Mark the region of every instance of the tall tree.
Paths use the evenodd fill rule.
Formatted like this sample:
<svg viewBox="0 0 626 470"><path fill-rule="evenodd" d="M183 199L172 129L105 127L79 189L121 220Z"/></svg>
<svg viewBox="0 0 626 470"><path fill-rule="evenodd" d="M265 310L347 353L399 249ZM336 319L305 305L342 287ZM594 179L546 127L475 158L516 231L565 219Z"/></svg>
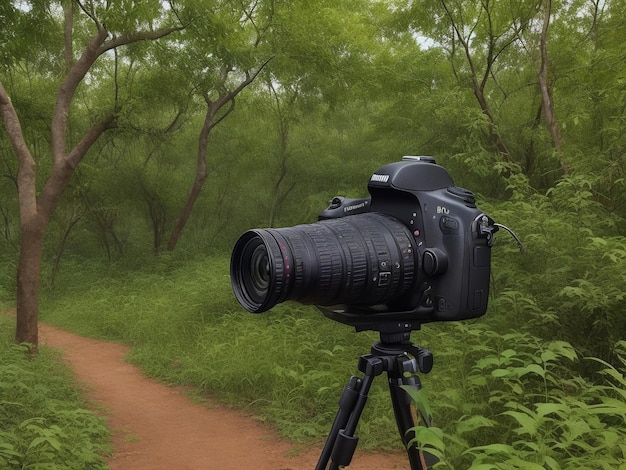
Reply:
<svg viewBox="0 0 626 470"><path fill-rule="evenodd" d="M542 105L546 122L551 138L553 146L557 152L561 152L561 137L559 127L555 115L551 89L549 81L548 33L552 11L552 0L545 0L543 7L543 18L540 36L540 49L541 63L538 75L542 99Z"/></svg>
<svg viewBox="0 0 626 470"><path fill-rule="evenodd" d="M507 54L514 53L519 44L521 33L527 29L536 15L536 2L524 1L513 4L488 0L477 2L458 0L440 0L435 7L431 2L408 2L404 9L409 18L409 23L417 35L422 35L433 42L433 47L443 48L447 53L452 72L458 84L464 87L469 87L487 123L487 141L500 155L504 160L511 162L515 160L508 141L503 133L497 110L512 91L507 89L507 84L501 81L507 73Z"/></svg>
<svg viewBox="0 0 626 470"><path fill-rule="evenodd" d="M210 133L224 118L234 110L236 97L249 85L253 82L257 75L268 62L264 62L258 69L253 72L246 70L241 78L236 82L232 88L228 87L229 77L233 70L226 65L223 69L217 87L219 91L217 98L212 98L209 90L202 91L202 97L206 104L206 110L204 120L198 138L198 148L196 158L196 168L195 177L187 198L169 238L167 247L170 252L175 249L184 228L188 221L194 206L200 194L208 175L207 154Z"/></svg>
<svg viewBox="0 0 626 470"><path fill-rule="evenodd" d="M19 164L17 179L20 221L20 249L17 277L17 304L16 341L38 345L38 299L41 263L45 233L51 218L75 170L92 146L106 130L114 127L122 105L115 94L106 112L93 116L91 125L77 138L69 133L68 126L72 104L77 90L98 59L109 51L135 42L156 40L181 29L181 25L169 19L164 5L158 2L143 9L116 1L83 3L76 1L70 6L64 0L59 10L66 12L60 19L53 3L50 9L42 8L42 14L50 24L66 21L74 21L75 17L69 12L76 6L83 16L81 26L85 28L73 38L79 42L83 35L87 36L79 56L75 59L70 49L74 41L66 36L74 31L70 25L64 25L63 53L64 72L56 78L59 83L50 120L50 145L51 169L40 190L37 186L38 162L43 155L34 154L29 146L16 108L4 83L4 78L0 79L0 112L6 133ZM11 24L17 28L27 23L27 16L34 10L41 9L41 2L10 2L10 14L19 20ZM30 58L22 57L23 62L40 59L41 55ZM173 26L155 28L151 25L168 23ZM15 30L12 35L19 38L24 31ZM91 82L86 86L97 87L102 84Z"/></svg>
<svg viewBox="0 0 626 470"><path fill-rule="evenodd" d="M459 48L468 68L471 87L481 110L488 120L489 126L489 137L497 150L508 162L513 160L504 138L501 133L486 91L489 80L496 80L496 63L505 50L513 45L517 40L521 31L526 25L529 18L519 18L507 16L495 0L483 0L473 8L461 2L446 0L440 0L440 4L443 10L451 31L448 39L450 59L455 75L460 79L459 73L456 68L457 61L456 56Z"/></svg>
<svg viewBox="0 0 626 470"><path fill-rule="evenodd" d="M272 195L271 205L268 223L268 227L273 227L275 222L276 214L281 201L289 194L295 185L295 182L283 189L286 180L287 172L287 166L290 155L289 148L289 142L290 126L291 120L289 116L290 108L297 99L297 90L290 90L285 93L279 94L270 76L266 84L269 93L273 99L272 104L277 126L278 142L276 149L276 155L279 165L279 171L271 191Z"/></svg>
<svg viewBox="0 0 626 470"><path fill-rule="evenodd" d="M235 103L242 91L251 85L261 71L272 66L278 89L281 82L298 82L299 86L308 88L330 100L346 88L344 67L347 63L354 67L358 61L367 59L357 43L367 37L359 28L371 3L367 0L338 1L332 0L319 0L313 3L293 1L260 0L252 2L242 2L235 0L223 0L211 2L189 0L179 13L182 18L193 18L174 54L167 62L176 69L184 86L198 96L205 107L204 119L199 133L197 151L195 157L195 177L168 242L167 250L174 250L209 174L208 148L211 132L235 109ZM185 51L184 57L179 54L181 46Z"/></svg>
<svg viewBox="0 0 626 470"><path fill-rule="evenodd" d="M175 249L201 192L209 173L207 156L210 134L235 108L235 101L239 94L250 85L268 62L270 55L259 47L271 21L273 1L240 2L229 0L210 1L198 0L186 0L175 13L190 25L171 49L161 50L158 58L164 67L177 77L181 92L194 97L204 108L204 117L198 135L194 178L167 242L167 249L171 251Z"/></svg>

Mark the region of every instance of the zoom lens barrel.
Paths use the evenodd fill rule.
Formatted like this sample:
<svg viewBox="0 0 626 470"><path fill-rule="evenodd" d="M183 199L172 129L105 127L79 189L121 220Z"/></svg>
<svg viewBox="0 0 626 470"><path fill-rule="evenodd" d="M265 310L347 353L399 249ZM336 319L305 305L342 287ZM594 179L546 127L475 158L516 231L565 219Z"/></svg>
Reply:
<svg viewBox="0 0 626 470"><path fill-rule="evenodd" d="M353 305L370 305L386 303L413 289L417 281L418 263L412 233L401 223L392 217L373 212L319 222L312 224L276 229L255 229L245 232L236 243L231 258L231 281L236 298L244 308L253 313L263 312L286 300L295 300L303 303L327 306L340 304Z"/></svg>

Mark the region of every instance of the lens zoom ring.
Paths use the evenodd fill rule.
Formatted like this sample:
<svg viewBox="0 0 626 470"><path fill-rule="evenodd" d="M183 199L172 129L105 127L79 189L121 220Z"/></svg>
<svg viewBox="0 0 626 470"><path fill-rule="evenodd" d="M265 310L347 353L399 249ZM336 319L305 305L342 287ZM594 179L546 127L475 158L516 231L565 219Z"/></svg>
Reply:
<svg viewBox="0 0 626 470"><path fill-rule="evenodd" d="M418 280L419 268L412 234L405 225L395 218L377 213L366 213L305 225L276 229L257 229L245 233L236 244L231 261L231 276L235 293L242 304L251 311L259 312L264 311L285 300L297 300L301 302L322 305L346 304L351 305L370 305L390 302L414 288ZM266 293L254 292L254 286L249 282L251 265L249 252L261 243L266 247L270 266L270 282Z"/></svg>
<svg viewBox="0 0 626 470"><path fill-rule="evenodd" d="M312 224L306 231L313 252L317 257L317 278L312 283L317 291L319 296L327 302L331 299L336 297L340 290L342 282L345 277L345 261L341 255L341 251L340 244L324 224Z"/></svg>

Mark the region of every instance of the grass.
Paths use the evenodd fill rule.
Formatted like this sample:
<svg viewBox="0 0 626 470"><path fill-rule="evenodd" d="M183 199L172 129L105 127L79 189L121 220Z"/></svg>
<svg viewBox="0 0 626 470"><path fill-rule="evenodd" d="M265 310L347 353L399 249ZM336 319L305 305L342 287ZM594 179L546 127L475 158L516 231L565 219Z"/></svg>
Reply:
<svg viewBox="0 0 626 470"><path fill-rule="evenodd" d="M226 255L183 262L172 257L164 256L146 261L140 270L112 264L66 262L54 289L46 289L41 308L41 319L88 336L121 341L133 346L129 358L148 374L168 383L191 386L198 399L209 395L250 412L296 443L321 446L337 409L337 401L350 375L355 374L358 356L367 354L377 335L371 332L355 333L352 328L327 319L314 308L287 302L259 316L245 312L232 296ZM626 468L626 427L626 342L615 345L616 357L623 358L617 365L581 359L566 341L540 339L527 332L505 327L514 316L532 313L519 298L511 310L508 296L502 294L491 303L491 313L476 321L427 324L412 340L434 351L435 366L431 374L420 376L435 419L427 445L442 459L438 468L521 468ZM401 447L384 377L376 379L359 425L359 449L397 450ZM582 379L576 372L581 364L596 371L597 382Z"/></svg>
<svg viewBox="0 0 626 470"><path fill-rule="evenodd" d="M26 352L26 346L13 344L14 321L8 317L0 315L0 400L0 468L7 469L39 468L90 469L107 469L103 456L109 451L109 433L103 420L87 409L88 406L70 372L62 362L57 352L44 347L40 348L40 353L34 357L29 357Z"/></svg>
<svg viewBox="0 0 626 470"><path fill-rule="evenodd" d="M321 441L329 430L336 412L339 397L350 376L355 373L358 357L369 352L371 344L378 336L372 333L355 333L350 327L328 320L314 308L287 303L261 315L250 314L239 307L232 294L226 256L181 265L167 258L155 260L150 272L133 273L99 265L87 264L64 270L57 289L49 292L41 310L42 319L83 335L119 341L132 345L129 360L138 365L149 375L171 384L193 385L198 395L208 394L253 413L257 418L275 426L282 435L296 442ZM400 444L385 381L382 377L374 383L361 424L363 434L359 448L399 449Z"/></svg>

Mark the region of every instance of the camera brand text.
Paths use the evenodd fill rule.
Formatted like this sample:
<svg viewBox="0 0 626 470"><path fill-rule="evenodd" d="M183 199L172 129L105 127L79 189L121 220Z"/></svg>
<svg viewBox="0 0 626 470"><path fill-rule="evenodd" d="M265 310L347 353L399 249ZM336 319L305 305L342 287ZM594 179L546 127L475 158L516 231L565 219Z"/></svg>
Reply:
<svg viewBox="0 0 626 470"><path fill-rule="evenodd" d="M347 206L344 209L344 213L363 208L367 206L367 202L361 202L361 203L353 205Z"/></svg>
<svg viewBox="0 0 626 470"><path fill-rule="evenodd" d="M373 174L371 177L370 181L376 182L380 182L384 183L388 182L389 178L389 175L385 174Z"/></svg>

